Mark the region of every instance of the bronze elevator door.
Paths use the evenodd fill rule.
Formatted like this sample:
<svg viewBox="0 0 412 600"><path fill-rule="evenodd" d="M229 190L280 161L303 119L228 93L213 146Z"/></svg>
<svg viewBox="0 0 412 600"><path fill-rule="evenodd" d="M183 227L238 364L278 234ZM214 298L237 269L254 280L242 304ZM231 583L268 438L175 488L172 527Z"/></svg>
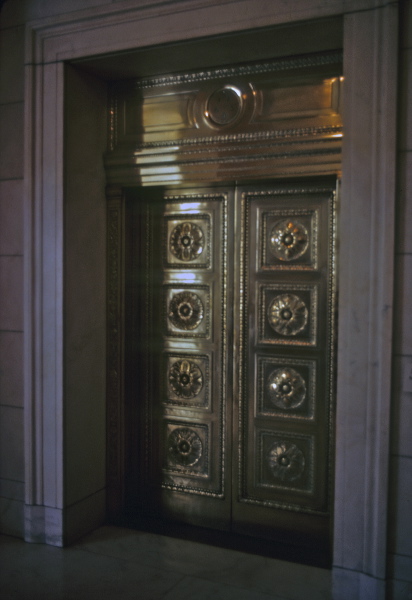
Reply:
<svg viewBox="0 0 412 600"><path fill-rule="evenodd" d="M328 546L331 522L331 479L333 451L333 372L335 301L334 213L336 180L326 179L223 187L142 190L128 192L129 250L128 282L130 351L127 366L130 381L132 469L132 508L140 515L295 544Z"/></svg>

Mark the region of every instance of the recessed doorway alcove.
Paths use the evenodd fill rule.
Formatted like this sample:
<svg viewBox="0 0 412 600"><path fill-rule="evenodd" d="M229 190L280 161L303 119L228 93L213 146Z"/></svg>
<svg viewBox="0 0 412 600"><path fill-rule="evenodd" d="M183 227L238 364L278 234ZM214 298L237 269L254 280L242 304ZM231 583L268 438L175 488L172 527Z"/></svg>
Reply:
<svg viewBox="0 0 412 600"><path fill-rule="evenodd" d="M105 518L105 235L105 180L102 158L106 144L107 81L164 72L165 51L172 62L180 61L174 72L197 65L184 64L183 56L191 56L182 41L199 37L198 51L205 56L197 66L218 65L216 55L206 55L204 50L214 38L219 56L233 34L246 55L237 55L240 62L278 56L295 54L287 45L292 42L299 53L326 49L321 19L328 19L343 48L343 64L345 76L343 174L340 220L339 311L334 549L333 560L337 588L344 582L359 594L366 588L371 598L382 598L386 556L387 470L392 316L393 226L395 155L395 102L397 13L396 3L387 5L365 1L361 12L337 0L320 9L317 2L299 4L295 12L285 10L281 2L268 3L245 0L234 21L233 3L179 2L179 12L174 11L173 3L164 3L155 10L145 3L137 9L124 2L115 7L77 13L61 22L38 22L29 27L26 63L26 141L25 172L27 205L25 330L26 334L26 539L63 545ZM262 48L250 32L240 37L239 33L262 27ZM233 63L235 44L230 44L221 64ZM288 31L284 26L306 20ZM256 41L248 47L247 39Z"/></svg>
<svg viewBox="0 0 412 600"><path fill-rule="evenodd" d="M341 172L342 119L340 111L343 81L340 24L330 20L312 25L325 31L321 51L257 61L110 83L111 137L105 159L107 178L108 281L107 312L107 476L108 508L114 521L145 525L159 518L158 530L169 531L172 522L213 529L217 540L233 536L233 543L248 545L247 531L251 538L269 538L279 557L305 555L312 564L330 565L333 495L336 318L336 226L337 180ZM264 326L268 305L276 301L298 303L303 321L292 325L290 308L285 310L284 326ZM284 396L275 398L267 389L272 372L275 382L285 377ZM231 35L229 47L241 43Z"/></svg>

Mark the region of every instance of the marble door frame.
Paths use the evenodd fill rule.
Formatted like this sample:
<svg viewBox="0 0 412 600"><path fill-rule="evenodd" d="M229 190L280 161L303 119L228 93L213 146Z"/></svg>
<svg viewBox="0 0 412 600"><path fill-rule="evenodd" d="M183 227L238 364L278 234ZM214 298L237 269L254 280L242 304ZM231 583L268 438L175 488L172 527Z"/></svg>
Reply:
<svg viewBox="0 0 412 600"><path fill-rule="evenodd" d="M90 488L79 477L77 494L69 483L75 429L92 417L91 410L104 404L104 396L78 405L80 417L76 423L78 391L89 386L87 368L67 363L72 350L81 346L82 332L75 329L79 311L69 299L74 283L67 280L66 259L76 238L67 227L72 217L67 202L68 186L77 175L66 161L68 131L65 127L65 100L67 96L65 61L174 41L340 15L344 23L344 73L345 77L342 199L339 218L340 238L335 510L334 523L334 579L337 599L343 588L347 597L384 598L388 482L391 364L396 142L398 3L375 0L330 0L327 4L312 0L297 0L292 10L281 0L238 0L235 20L232 1L182 0L171 2L134 2L127 0L31 23L27 26L25 108L25 370L26 540L62 545L104 517L104 487L97 479ZM84 460L104 462L104 448L94 456L92 449L83 447L80 435L76 453L88 452ZM83 82L84 102L93 103L94 89ZM90 190L85 189L82 208L87 209ZM97 348L100 333L94 335ZM92 252L97 251L90 236Z"/></svg>

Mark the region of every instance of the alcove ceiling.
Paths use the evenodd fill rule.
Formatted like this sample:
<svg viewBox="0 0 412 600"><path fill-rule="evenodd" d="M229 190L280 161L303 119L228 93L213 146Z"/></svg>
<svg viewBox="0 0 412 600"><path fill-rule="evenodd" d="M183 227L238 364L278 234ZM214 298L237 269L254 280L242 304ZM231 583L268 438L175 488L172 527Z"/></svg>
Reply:
<svg viewBox="0 0 412 600"><path fill-rule="evenodd" d="M102 79L110 81L170 74L177 72L197 70L213 66L232 65L294 55L338 49L342 47L343 33L343 20L339 17L299 23L291 25L280 26L220 35L212 38L198 38L193 40L135 49L136 50L101 55L74 61L70 63Z"/></svg>

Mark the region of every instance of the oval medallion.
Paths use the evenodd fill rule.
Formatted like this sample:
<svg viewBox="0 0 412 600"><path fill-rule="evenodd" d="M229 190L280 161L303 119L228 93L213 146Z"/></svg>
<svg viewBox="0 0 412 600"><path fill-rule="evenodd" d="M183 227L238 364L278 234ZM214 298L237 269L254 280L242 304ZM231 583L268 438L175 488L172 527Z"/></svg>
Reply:
<svg viewBox="0 0 412 600"><path fill-rule="evenodd" d="M297 334L303 330L306 326L308 321L308 310L304 301L294 294L282 294L274 298L270 304L268 310L268 317L269 323L274 330L281 335L288 336L292 336Z"/></svg>
<svg viewBox="0 0 412 600"><path fill-rule="evenodd" d="M267 386L269 397L272 403L279 408L288 410L298 408L303 402L306 396L306 387L305 382L301 375L295 370L291 368L283 368L275 370L271 373L268 379Z"/></svg>

